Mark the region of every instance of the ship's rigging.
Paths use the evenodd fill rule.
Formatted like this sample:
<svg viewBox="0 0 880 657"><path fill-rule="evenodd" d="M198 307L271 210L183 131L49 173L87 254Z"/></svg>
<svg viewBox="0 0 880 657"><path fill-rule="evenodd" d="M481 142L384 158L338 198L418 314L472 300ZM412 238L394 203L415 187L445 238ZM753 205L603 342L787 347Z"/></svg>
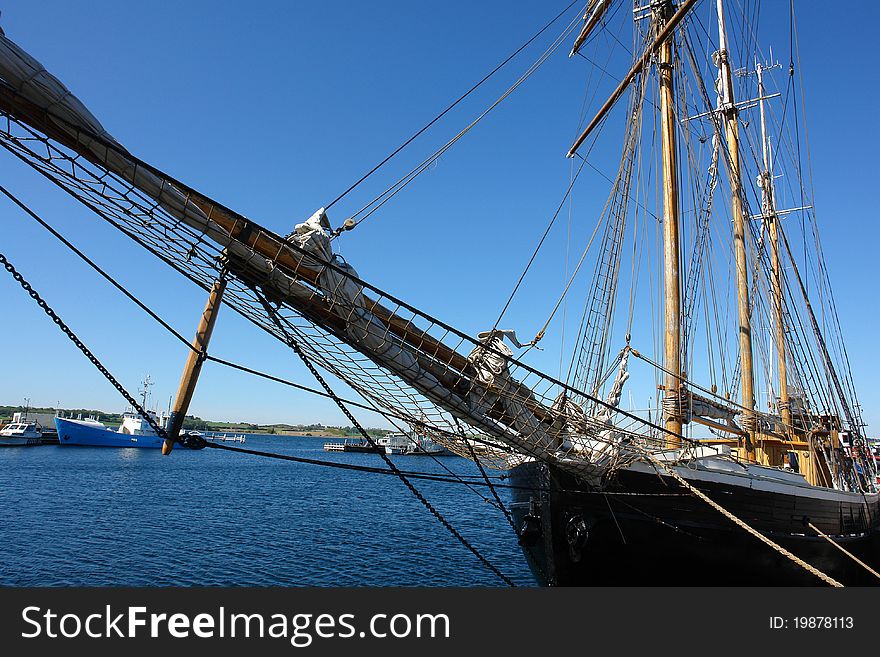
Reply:
<svg viewBox="0 0 880 657"><path fill-rule="evenodd" d="M690 0L677 5L662 0L635 7L630 69L568 152L584 161L626 93L622 154L598 223L548 320L526 346L500 322L474 338L365 281L334 253L333 241L372 216L531 77L561 46L575 37L572 53L594 62L600 34L627 14L625 1L590 0L579 18L572 19L508 90L447 143L334 229L324 207L283 238L128 153L59 81L5 36L0 36L0 145L191 281L208 291L223 280L223 302L260 328L350 386L363 398L363 405L417 431L426 431L455 452L491 467L509 469L531 461L549 464L599 491L634 462L684 464L711 454L736 462L799 469L812 485L863 494L876 493L877 473L867 455L859 404L801 167L799 115L785 123L786 109L796 107L793 45L780 122L773 123L766 80L768 70L754 39L752 3L741 12L746 35L738 45L727 41L723 3L703 3L719 26L714 38ZM562 301L570 304L580 270L592 271L566 377L552 377L526 362L524 356L544 335ZM645 411L625 410L620 401L634 362L645 365L659 390ZM783 218L797 216L810 228L814 249L793 250ZM574 174L523 275L527 275L578 178ZM348 189L343 197L432 125L436 118ZM785 194L777 189L773 171L789 165ZM636 334L633 319L648 307L647 328ZM754 68L733 70L734 50L738 61L754 61ZM810 279L818 289L820 315L807 287ZM524 45L528 46L567 12L571 5ZM799 207L780 207L781 199L799 201ZM507 342L527 350L517 358ZM617 299L628 283L628 302ZM638 285L645 272L654 285Z"/></svg>

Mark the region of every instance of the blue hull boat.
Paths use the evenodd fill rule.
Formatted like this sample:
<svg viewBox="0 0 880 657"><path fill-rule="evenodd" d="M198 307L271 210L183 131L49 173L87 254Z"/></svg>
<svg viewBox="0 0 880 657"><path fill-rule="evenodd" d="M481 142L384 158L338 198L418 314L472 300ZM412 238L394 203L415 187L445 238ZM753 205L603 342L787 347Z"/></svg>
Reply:
<svg viewBox="0 0 880 657"><path fill-rule="evenodd" d="M164 440L152 431L134 434L126 431L111 429L98 422L86 420L77 420L61 418L55 418L60 446L67 446L128 447L143 448L161 448Z"/></svg>

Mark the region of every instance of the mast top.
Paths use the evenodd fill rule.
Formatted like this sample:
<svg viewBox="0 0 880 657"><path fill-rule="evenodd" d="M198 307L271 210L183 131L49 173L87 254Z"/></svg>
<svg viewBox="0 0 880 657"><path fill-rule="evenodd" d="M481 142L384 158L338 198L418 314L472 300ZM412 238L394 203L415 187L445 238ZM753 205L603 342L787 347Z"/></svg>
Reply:
<svg viewBox="0 0 880 657"><path fill-rule="evenodd" d="M669 37L688 12L698 0L685 0L678 7L675 13L671 15L653 41L629 71L609 98L570 148L566 157L573 157L581 145L621 97L624 92L649 61L654 54ZM662 0L670 6L673 6L671 0Z"/></svg>

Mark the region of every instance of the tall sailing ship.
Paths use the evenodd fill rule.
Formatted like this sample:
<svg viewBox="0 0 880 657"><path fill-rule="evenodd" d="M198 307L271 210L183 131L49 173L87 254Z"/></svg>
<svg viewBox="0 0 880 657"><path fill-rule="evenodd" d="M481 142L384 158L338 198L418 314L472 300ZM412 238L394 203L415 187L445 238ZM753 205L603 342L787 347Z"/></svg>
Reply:
<svg viewBox="0 0 880 657"><path fill-rule="evenodd" d="M128 153L64 85L8 37L0 36L0 145L210 294L168 427L165 452L175 445L221 301L294 350L341 407L350 408L314 368L316 364L340 379L404 432L427 433L443 446L484 466L508 471L512 497L509 519L537 579L544 584L876 584L880 565L880 481L868 444L803 171L803 154L792 145L801 118L783 119L797 104L793 58L778 94L772 80L779 65L755 43L753 13L732 23L752 30L731 40L723 0L589 0L585 6L570 5L528 43L555 25L563 30L509 91L465 129L364 208L335 225L323 207L286 235L276 234ZM358 277L357 270L334 253L334 240L356 239L355 229L425 170L565 45L607 75L596 59L614 25L632 30L629 69L570 146L573 176L558 208L563 208L596 142L611 140L612 116L623 121L620 157L603 210L589 220L589 241L536 338L524 345L503 323L504 312L475 338ZM534 365L538 343L559 324L559 307L575 305L576 282L590 277L566 371L554 376ZM625 408L622 403L629 378L647 385L648 408Z"/></svg>

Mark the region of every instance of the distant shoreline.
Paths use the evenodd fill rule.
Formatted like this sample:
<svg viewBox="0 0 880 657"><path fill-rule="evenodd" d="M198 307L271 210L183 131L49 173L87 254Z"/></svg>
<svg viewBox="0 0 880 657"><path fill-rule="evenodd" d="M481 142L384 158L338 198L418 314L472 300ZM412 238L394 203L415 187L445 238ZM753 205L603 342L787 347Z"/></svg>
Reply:
<svg viewBox="0 0 880 657"><path fill-rule="evenodd" d="M285 423L261 425L244 422L230 423L206 420L195 416L187 415L182 430L218 433L257 434L296 437L344 438L359 435L353 428L329 426L318 423L303 425L293 425ZM109 427L118 427L122 422L122 413L109 413L94 409L60 409L41 407L29 407L27 412L35 414L50 414L54 416L59 411L64 417L93 417ZM25 407L20 405L0 405L0 426L11 420L13 413L25 411ZM383 435L391 431L387 429L369 428L366 430L372 435Z"/></svg>
<svg viewBox="0 0 880 657"><path fill-rule="evenodd" d="M345 438L345 434L334 433L330 431L314 430L285 430L281 431L277 430L273 433L268 430L249 430L233 429L229 428L225 429L209 429L208 431L212 433L232 433L274 436L293 437L312 437L335 438Z"/></svg>

